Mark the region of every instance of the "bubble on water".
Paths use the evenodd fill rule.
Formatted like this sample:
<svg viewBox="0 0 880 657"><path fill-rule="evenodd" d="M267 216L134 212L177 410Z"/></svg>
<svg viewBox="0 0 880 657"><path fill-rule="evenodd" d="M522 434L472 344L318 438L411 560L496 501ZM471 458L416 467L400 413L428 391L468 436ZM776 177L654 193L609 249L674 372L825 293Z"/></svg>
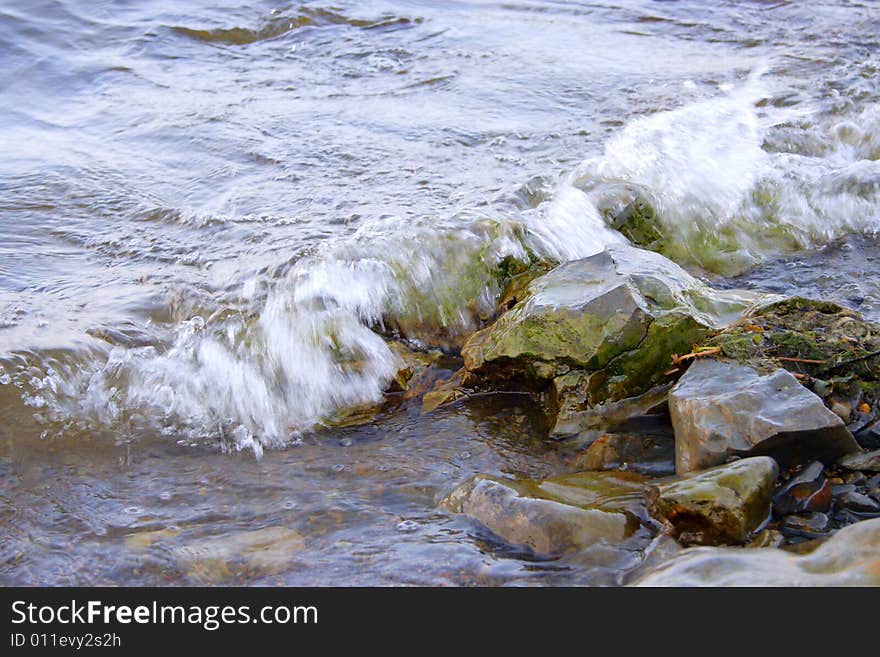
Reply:
<svg viewBox="0 0 880 657"><path fill-rule="evenodd" d="M354 444L354 440L350 438L344 438L339 441L339 444L343 447L350 447Z"/></svg>
<svg viewBox="0 0 880 657"><path fill-rule="evenodd" d="M376 465L376 470L380 472L386 472L390 470L390 466L386 465L387 464L382 464L377 466Z"/></svg>
<svg viewBox="0 0 880 657"><path fill-rule="evenodd" d="M166 529L171 532L177 533L183 530L180 526L172 524L167 526L166 525Z"/></svg>
<svg viewBox="0 0 880 657"><path fill-rule="evenodd" d="M106 527L100 526L101 527L96 527L94 530L94 534L98 536L105 536L107 535L107 531Z"/></svg>
<svg viewBox="0 0 880 657"><path fill-rule="evenodd" d="M131 515L138 515L142 513L142 509L139 506L133 505L124 509L125 513Z"/></svg>
<svg viewBox="0 0 880 657"><path fill-rule="evenodd" d="M159 496L160 500L165 501L170 501L172 498L172 494L168 491L164 491L159 494Z"/></svg>
<svg viewBox="0 0 880 657"><path fill-rule="evenodd" d="M471 459L472 455L469 451L465 451L460 454L460 458L464 460Z"/></svg>
<svg viewBox="0 0 880 657"><path fill-rule="evenodd" d="M344 471L346 466L343 464L335 464L332 468L333 471L338 473Z"/></svg>
<svg viewBox="0 0 880 657"><path fill-rule="evenodd" d="M419 523L415 521L411 520L405 520L398 523L395 528L398 532L407 533L411 533L417 531L420 527Z"/></svg>
<svg viewBox="0 0 880 657"><path fill-rule="evenodd" d="M287 500L282 503L282 508L289 510L292 509L296 508L297 505L295 501L291 500Z"/></svg>

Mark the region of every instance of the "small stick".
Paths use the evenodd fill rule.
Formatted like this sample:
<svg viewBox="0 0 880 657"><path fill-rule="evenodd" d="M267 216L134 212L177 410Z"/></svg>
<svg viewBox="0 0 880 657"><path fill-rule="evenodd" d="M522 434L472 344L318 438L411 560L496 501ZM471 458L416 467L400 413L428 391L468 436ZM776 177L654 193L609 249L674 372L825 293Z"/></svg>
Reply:
<svg viewBox="0 0 880 657"><path fill-rule="evenodd" d="M776 360L791 362L803 363L812 364L824 364L826 361L811 359L807 359L788 357L775 357Z"/></svg>
<svg viewBox="0 0 880 657"><path fill-rule="evenodd" d="M722 351L720 347L702 347L695 351L681 356L673 355L672 360L673 365L679 365L685 360L700 357L718 354Z"/></svg>

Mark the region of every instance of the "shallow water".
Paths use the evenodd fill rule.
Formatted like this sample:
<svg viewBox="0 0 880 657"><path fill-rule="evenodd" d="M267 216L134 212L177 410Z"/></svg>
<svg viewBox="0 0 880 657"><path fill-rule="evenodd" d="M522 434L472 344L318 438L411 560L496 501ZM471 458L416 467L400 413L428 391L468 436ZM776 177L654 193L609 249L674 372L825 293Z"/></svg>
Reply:
<svg viewBox="0 0 880 657"><path fill-rule="evenodd" d="M0 313L0 582L23 584L184 584L188 583L391 584L615 583L638 563L644 536L618 547L548 563L502 547L469 523L436 510L437 499L475 471L538 477L575 469L574 454L542 440L542 423L523 396L480 398L422 417L415 402L392 407L366 426L332 430L330 420L348 407L379 400L397 364L377 332L405 334L416 344L452 348L493 305L493 263L526 247L559 260L583 257L625 238L606 226L607 217L637 197L654 205L671 255L712 284L829 297L880 321L880 9L875 3L701 2L309 2L22 2L0 8ZM276 558L250 558L268 535L280 546Z"/></svg>

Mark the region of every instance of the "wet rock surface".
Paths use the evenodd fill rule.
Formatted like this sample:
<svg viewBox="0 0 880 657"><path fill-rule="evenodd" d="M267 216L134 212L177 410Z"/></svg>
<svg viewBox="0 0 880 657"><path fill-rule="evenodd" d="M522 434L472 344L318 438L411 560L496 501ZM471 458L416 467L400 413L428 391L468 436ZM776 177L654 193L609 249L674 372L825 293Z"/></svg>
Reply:
<svg viewBox="0 0 880 657"><path fill-rule="evenodd" d="M694 363L670 392L669 406L676 437L676 469L681 474L721 463L730 457L757 454L769 454L786 462L803 457L833 459L858 450L858 446L840 418L825 407L821 399L803 386L787 371L780 369L764 374L750 366L731 361L704 359Z"/></svg>
<svg viewBox="0 0 880 657"><path fill-rule="evenodd" d="M651 514L670 523L672 533L682 544L699 545L726 543L742 544L769 518L772 492L778 469L776 462L770 457L753 457L668 481L656 483L648 489L649 507Z"/></svg>
<svg viewBox="0 0 880 657"><path fill-rule="evenodd" d="M670 436L661 436L648 434L622 433L608 433L603 435L589 446L584 453L582 461L584 467L589 470L631 470L642 473L657 476L671 475L675 472L674 458L675 450L674 439Z"/></svg>
<svg viewBox="0 0 880 657"><path fill-rule="evenodd" d="M759 297L750 293L721 292L708 288L661 255L622 245L581 260L569 262L530 282L521 301L488 327L474 334L462 347L462 385L479 388L530 390L545 392L548 411L558 428L554 433L581 431L576 415L603 402L632 398L668 381L664 373L674 353L685 353L716 329L735 319Z"/></svg>
<svg viewBox="0 0 880 657"><path fill-rule="evenodd" d="M644 586L880 586L880 518L857 523L841 530L806 554L797 554L781 549L772 548L749 550L730 548L702 547L685 550L673 556L663 564L644 570L633 583Z"/></svg>
<svg viewBox="0 0 880 657"><path fill-rule="evenodd" d="M441 507L451 512L463 514L479 522L505 541L513 545L525 546L542 555L553 555L587 547L599 542L620 542L627 536L628 517L620 508L607 510L601 504L610 501L590 490L574 492L571 486L558 485L543 495L533 482L520 484L481 475L472 479L456 489L441 502ZM569 496L565 502L551 498L555 493Z"/></svg>
<svg viewBox="0 0 880 657"><path fill-rule="evenodd" d="M773 499L774 512L780 515L785 515L809 512L827 512L831 508L832 498L832 485L824 475L824 467L820 462L814 461L804 469L801 473L794 477L777 492Z"/></svg>

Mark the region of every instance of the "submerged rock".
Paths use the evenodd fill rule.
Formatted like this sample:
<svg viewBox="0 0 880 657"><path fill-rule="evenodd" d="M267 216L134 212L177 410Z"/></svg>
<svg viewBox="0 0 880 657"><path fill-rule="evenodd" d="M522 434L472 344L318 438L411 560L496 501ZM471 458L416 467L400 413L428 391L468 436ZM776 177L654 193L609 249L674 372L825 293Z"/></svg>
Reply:
<svg viewBox="0 0 880 657"><path fill-rule="evenodd" d="M649 508L653 515L668 522L675 537L684 544L697 544L742 543L769 518L772 493L778 470L776 462L770 457L753 457L668 481L658 483L648 488Z"/></svg>
<svg viewBox="0 0 880 657"><path fill-rule="evenodd" d="M880 586L880 518L859 522L842 529L809 553L800 555L774 548L752 549L699 547L682 551L664 563L642 574L635 584L643 586Z"/></svg>
<svg viewBox="0 0 880 657"><path fill-rule="evenodd" d="M675 470L674 459L674 441L671 437L622 433L606 433L592 443L584 453L583 462L584 467L589 470L599 470L625 469L658 476L673 474Z"/></svg>
<svg viewBox="0 0 880 657"><path fill-rule="evenodd" d="M676 437L676 469L681 474L721 463L733 456L768 454L787 462L803 457L831 460L858 450L858 445L839 417L826 408L821 399L803 386L787 371L779 369L765 375L750 366L731 361L704 359L693 364L670 392L669 406Z"/></svg>
<svg viewBox="0 0 880 657"><path fill-rule="evenodd" d="M703 285L672 262L655 253L630 247L616 246L593 256L567 263L530 282L520 302L490 326L474 334L462 347L464 386L546 391L549 414L556 418L557 433L579 431L576 415L603 402L635 397L666 381L665 374L673 353L685 353L715 330L738 317L758 296L734 291L720 292Z"/></svg>
<svg viewBox="0 0 880 657"><path fill-rule="evenodd" d="M632 533L633 518L644 508L641 482L624 476L604 475L597 472L550 479L541 482L504 480L480 474L461 485L441 501L441 507L451 512L463 514L481 523L506 542L527 547L542 555L554 555L581 549L599 542L620 542Z"/></svg>
<svg viewBox="0 0 880 657"><path fill-rule="evenodd" d="M302 535L288 527L274 526L261 529L193 540L172 550L172 555L179 566L195 581L216 584L245 571L252 574L267 575L279 573L289 568L295 553L305 548L305 541Z"/></svg>

